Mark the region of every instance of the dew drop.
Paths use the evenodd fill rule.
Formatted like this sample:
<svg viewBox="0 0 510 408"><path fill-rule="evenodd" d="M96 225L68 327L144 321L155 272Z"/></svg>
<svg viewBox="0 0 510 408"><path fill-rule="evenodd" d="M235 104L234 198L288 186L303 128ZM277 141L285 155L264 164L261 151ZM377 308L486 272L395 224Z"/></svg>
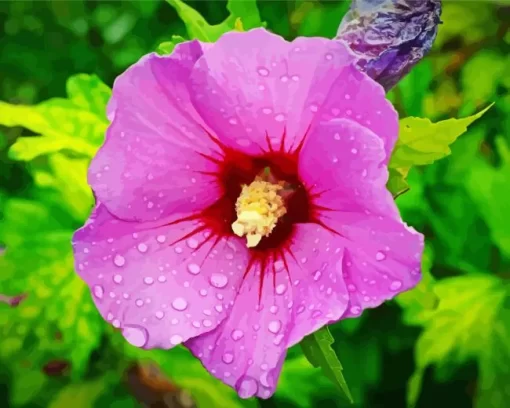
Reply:
<svg viewBox="0 0 510 408"><path fill-rule="evenodd" d="M381 261L385 259L386 259L386 255L382 252L380 251L378 252L377 252L375 257L377 261Z"/></svg>
<svg viewBox="0 0 510 408"><path fill-rule="evenodd" d="M142 327L136 326L125 326L122 330L123 335L127 341L131 344L136 347L144 347L148 340L148 333L146 329Z"/></svg>
<svg viewBox="0 0 510 408"><path fill-rule="evenodd" d="M113 261L116 266L121 267L124 265L125 265L125 259L122 255L118 254L114 257Z"/></svg>
<svg viewBox="0 0 510 408"><path fill-rule="evenodd" d="M262 67L260 69L259 67L257 71L259 74L260 75L265 77L269 75L269 70L265 69L267 68Z"/></svg>
<svg viewBox="0 0 510 408"><path fill-rule="evenodd" d="M278 295L280 295L284 294L287 288L288 287L284 284L279 284L276 288L275 290Z"/></svg>
<svg viewBox="0 0 510 408"><path fill-rule="evenodd" d="M95 285L93 288L93 292L95 297L99 299L102 299L104 294L104 290L102 286L98 285Z"/></svg>
<svg viewBox="0 0 510 408"><path fill-rule="evenodd" d="M397 280L394 280L390 285L390 290L395 291L399 290L402 286L402 282Z"/></svg>
<svg viewBox="0 0 510 408"><path fill-rule="evenodd" d="M331 60L333 59L333 55L329 53L325 54L325 59L327 60Z"/></svg>
<svg viewBox="0 0 510 408"><path fill-rule="evenodd" d="M158 241L156 242L163 243L166 241L166 237L163 235L158 235L156 239Z"/></svg>
<svg viewBox="0 0 510 408"><path fill-rule="evenodd" d="M352 148L351 151L351 153L356 154L358 153L358 150L356 148Z"/></svg>
<svg viewBox="0 0 510 408"><path fill-rule="evenodd" d="M170 338L170 343L173 345L177 345L181 343L182 343L183 339L180 335L176 334Z"/></svg>
<svg viewBox="0 0 510 408"><path fill-rule="evenodd" d="M194 263L192 263L188 265L188 272L194 275L195 275L199 274L201 269L200 266Z"/></svg>
<svg viewBox="0 0 510 408"><path fill-rule="evenodd" d="M231 353L227 352L225 353L224 353L222 357L222 361L227 364L231 364L234 360L234 355Z"/></svg>
<svg viewBox="0 0 510 408"><path fill-rule="evenodd" d="M285 115L281 114L277 114L274 119L276 120L274 121L281 122L285 120Z"/></svg>
<svg viewBox="0 0 510 408"><path fill-rule="evenodd" d="M160 311L158 311L155 313L156 317L160 320L163 319L164 315L164 312Z"/></svg>
<svg viewBox="0 0 510 408"><path fill-rule="evenodd" d="M178 297L180 298L176 298L172 303L172 306L175 310L182 311L186 309L188 305L187 301L185 299Z"/></svg>
<svg viewBox="0 0 510 408"><path fill-rule="evenodd" d="M350 312L355 315L356 315L360 314L361 310L362 309L358 306L354 306L350 308Z"/></svg>
<svg viewBox="0 0 510 408"><path fill-rule="evenodd" d="M190 238L187 241L187 243L188 247L192 249L196 249L198 246L198 241L196 239Z"/></svg>
<svg viewBox="0 0 510 408"><path fill-rule="evenodd" d="M213 273L210 278L210 284L215 287L218 288L223 288L227 285L228 281L228 279L225 275L218 273Z"/></svg>
<svg viewBox="0 0 510 408"><path fill-rule="evenodd" d="M317 281L320 279L321 275L321 271L316 271L313 278L316 282Z"/></svg>
<svg viewBox="0 0 510 408"><path fill-rule="evenodd" d="M276 334L280 331L281 327L281 321L277 320L273 321L271 321L268 326L269 331L272 333Z"/></svg>
<svg viewBox="0 0 510 408"><path fill-rule="evenodd" d="M118 284L120 284L121 283L123 279L121 275L116 274L116 275L113 276L113 281Z"/></svg>
<svg viewBox="0 0 510 408"><path fill-rule="evenodd" d="M243 338L244 334L241 330L235 329L237 330L233 330L231 334L231 338L235 341L237 341Z"/></svg>
<svg viewBox="0 0 510 408"><path fill-rule="evenodd" d="M235 387L238 393L241 398L250 398L257 394L258 388L258 384L256 380L248 376L241 376L237 382Z"/></svg>
<svg viewBox="0 0 510 408"><path fill-rule="evenodd" d="M263 108L262 111L264 114L270 114L272 113L272 109L267 107L265 108Z"/></svg>
<svg viewBox="0 0 510 408"><path fill-rule="evenodd" d="M145 277L143 281L144 281L145 284L150 285L154 283L154 279L150 277Z"/></svg>

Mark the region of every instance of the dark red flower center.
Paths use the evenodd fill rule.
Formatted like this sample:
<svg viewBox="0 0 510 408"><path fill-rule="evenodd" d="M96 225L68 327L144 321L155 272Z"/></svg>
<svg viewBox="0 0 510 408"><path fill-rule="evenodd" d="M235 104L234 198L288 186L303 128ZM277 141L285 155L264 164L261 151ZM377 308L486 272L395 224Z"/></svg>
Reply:
<svg viewBox="0 0 510 408"><path fill-rule="evenodd" d="M220 170L215 175L222 188L223 193L220 199L201 214L201 218L209 229L211 228L215 236L224 237L233 236L232 223L237 220L236 203L244 185L249 185L259 176L269 171L272 177L279 182L285 182L286 188L290 193L285 196L286 213L278 221L275 228L268 236L264 237L256 247L250 249L256 256L269 255L285 250L292 235L294 224L313 222L313 210L310 196L307 190L299 178L298 171L298 158L301 145L290 151L286 151L284 147L285 138L283 136L281 144L277 150L268 142L267 151L256 156L252 156L228 147L220 145L224 157L217 161Z"/></svg>

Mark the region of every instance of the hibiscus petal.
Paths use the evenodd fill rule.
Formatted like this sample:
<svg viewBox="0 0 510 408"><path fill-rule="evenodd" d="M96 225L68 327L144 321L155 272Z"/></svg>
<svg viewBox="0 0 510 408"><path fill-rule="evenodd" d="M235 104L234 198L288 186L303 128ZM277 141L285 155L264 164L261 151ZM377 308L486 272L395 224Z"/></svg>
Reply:
<svg viewBox="0 0 510 408"><path fill-rule="evenodd" d="M237 268L246 264L248 253L239 239L217 239L203 226L196 221L187 221L164 223L132 223L119 220L112 216L101 203L84 227L76 232L73 238L73 247L77 272L91 289L94 301L102 316L115 327L121 329L127 340L137 346L147 348L170 348L190 338L212 330L226 317L239 287L242 275Z"/></svg>
<svg viewBox="0 0 510 408"><path fill-rule="evenodd" d="M197 356L211 373L227 384L235 388L243 399L255 396L268 399L274 392L286 353L289 334L292 328L292 290L288 277L281 266L279 271L273 271L271 267L266 272L267 276L261 289L260 284L259 267L251 270L245 279L228 317L213 331L202 335L187 342L186 346ZM259 307L259 292L261 294Z"/></svg>
<svg viewBox="0 0 510 408"><path fill-rule="evenodd" d="M303 146L299 160L300 177L311 191L316 220L336 234L335 245L345 248L342 270L349 294L349 307L344 317L359 315L364 308L377 306L401 292L414 287L420 280L420 261L423 250L423 236L405 225L401 219L393 199L386 187L388 172L384 163L385 155L381 139L368 129L352 121L342 119L323 123L314 130L322 135L321 143L311 134Z"/></svg>
<svg viewBox="0 0 510 408"><path fill-rule="evenodd" d="M224 35L198 61L191 76L193 93L192 101L198 111L224 144L250 154L259 154L268 148L268 142L279 146L284 132L286 150L298 143L310 125L317 110L327 96L331 85L345 65L355 61L345 44L320 38L298 38L292 42L287 42L281 37L262 29L255 29L244 33L231 32Z"/></svg>
<svg viewBox="0 0 510 408"><path fill-rule="evenodd" d="M348 307L349 296L342 275L342 262L344 251L343 243L336 234L317 224L300 224L295 226L291 244L287 252L292 255L286 257L286 265L293 284L293 303L294 321L288 342L289 347L300 342L304 336L309 335L330 322L339 320Z"/></svg>
<svg viewBox="0 0 510 408"><path fill-rule="evenodd" d="M88 178L98 200L104 204L111 213L126 220L154 220L168 216L176 212L191 212L203 209L217 200L220 194L220 188L211 174L218 169L214 159L219 157L218 148L208 135L200 118L189 101L188 83L190 71L195 61L202 53L202 45L195 41L180 45L172 55L163 57L153 54L147 55L116 79L113 89L113 95L108 108L110 117L113 121L107 132L106 140L91 163Z"/></svg>
<svg viewBox="0 0 510 408"><path fill-rule="evenodd" d="M363 212L368 211L378 214L385 215L389 214L398 215L398 210L391 195L385 188L389 173L383 163L386 157L382 140L370 130L348 119L337 119L320 124L309 134L303 146L299 159L299 171L301 179L311 193L314 204L324 214L333 211Z"/></svg>
<svg viewBox="0 0 510 408"><path fill-rule="evenodd" d="M344 317L359 316L362 311L367 308L375 308L385 301L393 298L399 293L409 290L418 284L421 278L421 262L424 246L424 237L398 219L373 215L346 213L338 213L327 221L329 226L339 232L344 239L345 253L343 261L343 276L349 292L349 307Z"/></svg>

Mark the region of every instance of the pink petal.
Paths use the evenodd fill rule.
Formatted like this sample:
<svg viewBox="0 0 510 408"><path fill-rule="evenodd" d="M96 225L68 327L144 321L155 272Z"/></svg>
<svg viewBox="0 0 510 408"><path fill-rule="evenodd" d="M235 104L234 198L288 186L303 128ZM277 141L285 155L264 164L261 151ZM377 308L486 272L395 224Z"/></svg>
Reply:
<svg viewBox="0 0 510 408"><path fill-rule="evenodd" d="M286 266L293 285L293 308L294 320L288 343L289 347L300 342L304 336L311 334L330 322L339 320L347 309L349 298L342 274L342 264L344 249L343 243L337 235L317 224L300 224L295 226L292 243L289 248L288 253L292 255L286 257Z"/></svg>
<svg viewBox="0 0 510 408"><path fill-rule="evenodd" d="M168 216L176 212L191 212L203 209L219 198L220 190L213 177L204 173L214 173L217 169L217 165L203 156L218 158L218 149L205 130L204 125L189 101L188 83L190 71L195 61L202 53L201 44L195 41L183 44L169 58L151 54L143 58L115 80L112 99L109 104L109 116L113 121L107 132L106 141L92 161L89 172L89 182L98 198L114 215L127 220L154 220Z"/></svg>
<svg viewBox="0 0 510 408"><path fill-rule="evenodd" d="M385 155L382 140L369 130L351 121L340 119L320 125L314 130L323 136L319 143L312 133L303 146L299 164L300 177L312 191L317 221L335 233L337 238L331 241L331 246L345 247L342 270L349 294L349 308L344 317L357 316L366 308L374 307L415 286L420 280L420 262L423 249L423 236L403 223L391 195L385 186L388 178L387 168L384 164Z"/></svg>
<svg viewBox="0 0 510 408"><path fill-rule="evenodd" d="M347 213L337 214L328 221L328 225L337 230L344 238L345 252L343 264L343 276L349 292L350 300L349 308L344 317L358 316L363 309L376 307L385 301L393 298L399 293L409 290L418 284L421 278L421 260L424 247L424 237L398 219L373 215Z"/></svg>
<svg viewBox="0 0 510 408"><path fill-rule="evenodd" d="M217 239L195 221L148 223L132 223L115 219L101 203L84 227L76 232L73 241L73 247L77 272L90 287L96 305L102 316L114 326L122 330L127 340L137 346L147 348L158 347L168 349L190 338L212 330L226 317L239 287L242 274L237 267L244 268L249 254L239 239Z"/></svg>
<svg viewBox="0 0 510 408"><path fill-rule="evenodd" d="M268 399L274 392L286 353L289 334L292 329L292 290L287 274L283 271L283 267L277 265L275 273L271 267L267 270L262 290L261 302L259 307L260 276L256 276L260 268L253 269L247 276L236 299L228 317L214 331L202 335L189 341L186 345L202 362L211 373L227 384L235 388L243 399L255 396Z"/></svg>
<svg viewBox="0 0 510 408"><path fill-rule="evenodd" d="M391 195L386 188L388 173L387 169L383 164L386 158L383 142L378 136L368 129L348 119L338 119L320 124L309 134L303 146L299 160L299 171L301 179L311 193L316 206L323 209L322 215L327 217L332 210L337 211L363 213L367 211L384 215L398 216L398 210Z"/></svg>
<svg viewBox="0 0 510 408"><path fill-rule="evenodd" d="M339 76L344 66L354 61L349 49L339 42L320 38L298 38L289 43L282 38L263 29L255 29L245 33L232 32L225 34L197 62L192 75L192 100L197 110L224 144L251 154L259 154L268 148L268 140L279 147L283 135L286 131L285 148L295 147L307 130L320 106L328 96L331 86ZM373 96L362 94L365 99Z"/></svg>

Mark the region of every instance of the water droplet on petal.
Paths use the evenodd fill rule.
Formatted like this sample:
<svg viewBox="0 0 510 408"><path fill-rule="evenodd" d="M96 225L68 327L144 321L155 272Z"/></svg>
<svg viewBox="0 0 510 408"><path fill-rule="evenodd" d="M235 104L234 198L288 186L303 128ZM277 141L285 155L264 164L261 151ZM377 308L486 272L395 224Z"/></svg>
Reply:
<svg viewBox="0 0 510 408"><path fill-rule="evenodd" d="M234 360L234 355L231 353L227 352L225 353L224 353L222 357L222 361L227 364L231 364Z"/></svg>
<svg viewBox="0 0 510 408"><path fill-rule="evenodd" d="M269 75L269 70L265 69L267 68L262 67L260 69L259 67L257 71L259 74L260 75L265 77Z"/></svg>
<svg viewBox="0 0 510 408"><path fill-rule="evenodd" d="M284 284L279 284L278 286L277 284L276 290L275 288L276 294L280 295L284 294L287 288L288 287Z"/></svg>
<svg viewBox="0 0 510 408"><path fill-rule="evenodd" d="M386 257L386 256L383 252L379 251L380 252L377 252L375 257L377 261L381 261L385 259Z"/></svg>
<svg viewBox="0 0 510 408"><path fill-rule="evenodd" d="M317 281L320 279L321 275L321 271L316 271L313 278L316 282Z"/></svg>
<svg viewBox="0 0 510 408"><path fill-rule="evenodd" d="M262 373L262 375L260 377L260 383L265 387L271 388L275 385L275 381L274 377L273 370L269 370Z"/></svg>
<svg viewBox="0 0 510 408"><path fill-rule="evenodd" d="M188 305L187 301L185 299L178 297L172 303L172 307L177 310L180 311L182 311L186 309Z"/></svg>
<svg viewBox="0 0 510 408"><path fill-rule="evenodd" d="M123 279L121 275L116 274L116 275L113 276L113 281L118 284L120 284L121 283Z"/></svg>
<svg viewBox="0 0 510 408"><path fill-rule="evenodd" d="M326 53L325 55L325 59L327 60L331 60L333 59L333 55L329 53Z"/></svg>
<svg viewBox="0 0 510 408"><path fill-rule="evenodd" d="M211 285L217 288L223 288L227 285L228 281L228 279L225 275L218 273L213 273L210 278L210 281Z"/></svg>
<svg viewBox="0 0 510 408"><path fill-rule="evenodd" d="M156 239L158 241L156 242L163 243L166 241L166 237L163 235L158 235Z"/></svg>
<svg viewBox="0 0 510 408"><path fill-rule="evenodd" d="M93 292L95 297L99 299L102 299L104 294L104 290L102 286L98 285L95 285L93 288Z"/></svg>
<svg viewBox="0 0 510 408"><path fill-rule="evenodd" d="M201 272L199 271L201 270L200 266L194 263L192 263L188 265L188 269L189 273L194 274L192 275L196 275Z"/></svg>
<svg viewBox="0 0 510 408"><path fill-rule="evenodd" d="M256 380L248 376L240 377L235 386L235 388L241 398L250 398L256 395L258 390L258 384Z"/></svg>
<svg viewBox="0 0 510 408"><path fill-rule="evenodd" d="M136 326L125 326L122 330L123 335L127 341L131 344L136 347L144 347L148 340L148 333L146 329L142 327Z"/></svg>
<svg viewBox="0 0 510 408"><path fill-rule="evenodd" d="M145 277L143 281L144 281L145 284L150 285L154 283L154 279L150 277Z"/></svg>
<svg viewBox="0 0 510 408"><path fill-rule="evenodd" d="M357 154L358 152L358 150L356 148L352 148L351 151L353 154Z"/></svg>
<svg viewBox="0 0 510 408"><path fill-rule="evenodd" d="M194 249L196 249L198 246L198 241L195 239L191 238L187 240L187 244L189 248Z"/></svg>
<svg viewBox="0 0 510 408"><path fill-rule="evenodd" d="M240 330L236 330L238 329L234 330L233 330L231 334L231 338L235 341L237 341L241 339L244 335L244 333Z"/></svg>
<svg viewBox="0 0 510 408"><path fill-rule="evenodd" d="M284 121L285 119L285 115L281 114L277 114L275 117L275 121L280 122Z"/></svg>
<svg viewBox="0 0 510 408"><path fill-rule="evenodd" d="M122 255L118 254L114 257L113 261L116 266L121 267L124 265L125 265L125 259Z"/></svg>
<svg viewBox="0 0 510 408"><path fill-rule="evenodd" d="M155 314L157 318L161 320L161 318L162 320L164 316L164 312L160 311L157 311Z"/></svg>
<svg viewBox="0 0 510 408"><path fill-rule="evenodd" d="M269 331L272 333L276 334L280 331L281 327L281 321L277 320L273 321L271 321L268 326Z"/></svg>
<svg viewBox="0 0 510 408"><path fill-rule="evenodd" d="M402 286L402 282L397 280L394 280L390 285L390 290L395 291L399 290Z"/></svg>
<svg viewBox="0 0 510 408"><path fill-rule="evenodd" d="M350 312L355 315L356 315L360 314L361 310L362 309L358 306L354 306L350 308Z"/></svg>
<svg viewBox="0 0 510 408"><path fill-rule="evenodd" d="M170 338L170 343L173 345L177 345L181 343L182 343L183 339L180 335L176 334Z"/></svg>

